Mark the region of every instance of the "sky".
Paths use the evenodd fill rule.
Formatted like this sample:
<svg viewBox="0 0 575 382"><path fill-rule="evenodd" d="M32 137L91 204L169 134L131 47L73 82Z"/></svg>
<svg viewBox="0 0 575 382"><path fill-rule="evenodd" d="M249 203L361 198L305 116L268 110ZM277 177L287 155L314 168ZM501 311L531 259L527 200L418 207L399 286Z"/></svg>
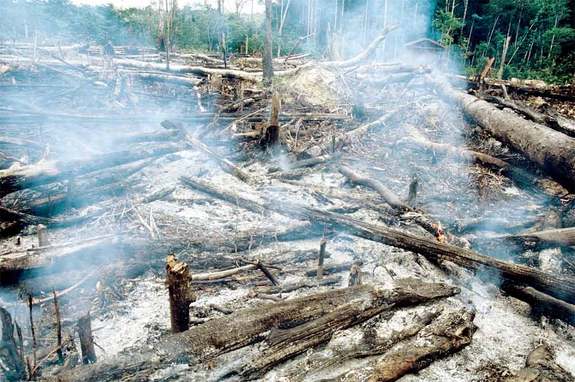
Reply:
<svg viewBox="0 0 575 382"><path fill-rule="evenodd" d="M76 4L93 5L112 4L115 6L124 8L133 7L144 7L153 3L157 4L157 0L72 0L72 2ZM178 0L177 2L179 6L192 5L200 6L207 4L215 8L217 7L217 0ZM225 0L224 3L226 10L230 12L235 12L236 8L236 0ZM242 11L246 13L250 12L252 0L244 0L244 5ZM254 6L254 12L258 12L263 11L263 6L259 4L259 0L253 0Z"/></svg>

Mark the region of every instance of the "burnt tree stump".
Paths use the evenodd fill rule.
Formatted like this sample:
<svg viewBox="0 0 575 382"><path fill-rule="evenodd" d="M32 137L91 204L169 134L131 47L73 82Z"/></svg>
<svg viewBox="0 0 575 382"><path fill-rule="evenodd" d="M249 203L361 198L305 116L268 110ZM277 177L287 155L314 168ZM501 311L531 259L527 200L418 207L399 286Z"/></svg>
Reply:
<svg viewBox="0 0 575 382"><path fill-rule="evenodd" d="M186 263L178 261L174 255L169 255L166 261L167 282L169 293L170 313L172 333L177 333L185 331L189 329L190 322L189 315L189 306L196 298L192 289L190 272Z"/></svg>
<svg viewBox="0 0 575 382"><path fill-rule="evenodd" d="M83 316L78 319L78 331L79 337L82 356L82 364L90 364L95 363L97 359L95 351L94 342L91 326L91 319L89 311L87 314Z"/></svg>

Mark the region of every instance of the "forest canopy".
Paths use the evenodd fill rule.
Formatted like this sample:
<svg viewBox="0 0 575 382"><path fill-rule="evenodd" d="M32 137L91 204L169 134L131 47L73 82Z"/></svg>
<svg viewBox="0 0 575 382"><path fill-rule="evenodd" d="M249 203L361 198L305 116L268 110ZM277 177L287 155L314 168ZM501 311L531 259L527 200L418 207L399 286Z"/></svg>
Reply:
<svg viewBox="0 0 575 382"><path fill-rule="evenodd" d="M380 55L389 60L396 58L399 46L424 36L443 43L451 57L457 58L469 75L479 72L489 57L495 57L494 71L503 78L528 78L563 83L574 81L575 63L575 0L440 0L436 3L428 0L276 0L273 5L274 55L308 53L318 56L346 56L361 49L386 26L400 25L400 32L393 34L381 49ZM119 9L111 5L99 6L77 6L66 0L0 0L0 12L3 21L0 25L0 41L5 42L38 39L43 42L58 43L103 44L109 40L114 44L153 46L164 49L165 41L169 41L170 49L193 50L220 54L224 51L235 54L259 54L263 48L263 30L262 15L250 13L250 0L232 0L238 12L226 12L206 6L198 7L178 6L175 0L140 8Z"/></svg>

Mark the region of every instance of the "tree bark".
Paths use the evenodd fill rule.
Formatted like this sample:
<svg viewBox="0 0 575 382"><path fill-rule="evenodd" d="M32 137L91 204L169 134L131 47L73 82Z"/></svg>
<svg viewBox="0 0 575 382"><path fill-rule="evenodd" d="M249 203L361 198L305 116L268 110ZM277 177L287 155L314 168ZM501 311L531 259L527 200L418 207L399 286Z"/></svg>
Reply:
<svg viewBox="0 0 575 382"><path fill-rule="evenodd" d="M124 378L132 378L136 376L144 380L156 369L175 363L186 363L194 365L201 361L205 361L227 352L241 348L263 339L262 335L272 329L279 330L292 328L331 313L339 307L354 302L361 302L376 309L390 305L390 301L397 301L404 305L414 304L429 299L453 295L459 289L442 284L427 283L411 279L409 283L400 283L392 289L381 289L365 285L356 287L337 289L279 302L266 304L251 308L243 309L221 318L212 320L181 333L173 334L162 338L153 350L146 349L89 366L81 367L60 374L51 380L62 382L75 381L89 382L114 381Z"/></svg>
<svg viewBox="0 0 575 382"><path fill-rule="evenodd" d="M191 286L191 276L187 264L179 261L173 255L169 255L166 261L166 268L167 276L166 281L169 293L169 298L171 325L172 333L178 333L189 329L190 318L189 309L189 305L196 299Z"/></svg>
<svg viewBox="0 0 575 382"><path fill-rule="evenodd" d="M393 348L378 360L374 370L367 381L372 382L381 382L394 381L409 373L416 372L428 366L433 360L441 358L458 351L470 344L477 328L473 323L474 314L467 312L457 312L442 316L429 326L423 329L416 337L404 342L401 346Z"/></svg>
<svg viewBox="0 0 575 382"><path fill-rule="evenodd" d="M420 288L422 283L411 278L399 281L397 287L403 288L407 291L420 291L415 293L405 293L397 291L394 295L387 298L384 304L377 300L353 302L339 306L333 311L317 319L298 326L292 329L272 331L267 341L268 347L259 354L241 370L242 377L252 379L263 375L274 366L323 343L328 342L336 331L343 330L376 316L386 310L417 305L428 301L451 296L458 293L458 289L439 284L428 284L431 289L424 291Z"/></svg>
<svg viewBox="0 0 575 382"><path fill-rule="evenodd" d="M265 29L264 46L264 50L262 58L263 78L264 85L271 86L274 72L273 74L272 37L272 0L265 0Z"/></svg>
<svg viewBox="0 0 575 382"><path fill-rule="evenodd" d="M91 158L66 162L62 161L47 161L15 169L4 170L0 171L0 198L11 192L30 187L54 182L62 179L75 177L84 174L106 168L120 165L151 157L159 156L183 150L181 145L173 144L165 145L146 148L140 148L136 150L129 150L105 154Z"/></svg>
<svg viewBox="0 0 575 382"><path fill-rule="evenodd" d="M474 96L457 91L448 85L434 81L436 86L444 95L460 104L464 112L495 137L521 153L538 165L571 191L575 191L575 139L539 124L528 121L518 116L499 110L493 105Z"/></svg>
<svg viewBox="0 0 575 382"><path fill-rule="evenodd" d="M78 333L80 341L82 356L82 363L87 364L95 363L97 359L95 351L94 341L91 326L91 319L89 311L85 316L81 317L78 321Z"/></svg>
<svg viewBox="0 0 575 382"><path fill-rule="evenodd" d="M458 265L475 270L486 268L497 271L505 279L522 283L532 286L553 296L571 303L575 303L575 278L552 275L523 265L510 263L487 256L482 255L474 251L439 242L439 241L418 236L401 230L390 228L377 224L372 224L343 215L294 204L284 203L280 206L272 202L266 203L256 202L217 188L206 182L184 177L181 178L185 185L217 198L227 201L236 206L260 213L264 211L273 211L282 215L302 220L325 223L341 227L348 230L353 235L418 253L433 261L449 260Z"/></svg>
<svg viewBox="0 0 575 382"><path fill-rule="evenodd" d="M529 354L526 361L526 367L520 370L514 375L505 379L505 382L544 382L548 381L561 382L568 382L573 381L573 377L565 370L555 362L555 356L553 351L548 344L543 344L538 346L532 351Z"/></svg>

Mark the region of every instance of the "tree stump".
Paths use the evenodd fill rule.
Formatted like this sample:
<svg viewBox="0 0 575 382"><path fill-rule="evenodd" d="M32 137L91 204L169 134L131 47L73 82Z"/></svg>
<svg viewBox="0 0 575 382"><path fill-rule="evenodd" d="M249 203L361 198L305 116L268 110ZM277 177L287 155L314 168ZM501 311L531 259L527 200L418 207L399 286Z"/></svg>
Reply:
<svg viewBox="0 0 575 382"><path fill-rule="evenodd" d="M190 322L189 315L189 304L197 299L192 291L191 282L191 278L188 265L183 262L178 261L174 255L169 255L166 260L167 282L169 293L170 313L172 333L177 333L185 331L189 329Z"/></svg>
<svg viewBox="0 0 575 382"><path fill-rule="evenodd" d="M95 351L94 342L91 326L91 319L89 311L87 314L83 316L78 319L78 331L82 356L82 360L83 364L90 364L95 363L97 359Z"/></svg>

